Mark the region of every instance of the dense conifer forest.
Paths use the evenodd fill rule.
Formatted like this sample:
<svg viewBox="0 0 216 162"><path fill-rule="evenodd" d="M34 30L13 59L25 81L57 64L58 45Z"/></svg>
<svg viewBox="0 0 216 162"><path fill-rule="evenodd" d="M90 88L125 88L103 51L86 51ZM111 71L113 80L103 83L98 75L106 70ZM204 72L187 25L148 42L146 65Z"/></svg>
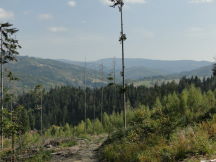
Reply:
<svg viewBox="0 0 216 162"><path fill-rule="evenodd" d="M40 129L40 110L39 112L36 107L40 105L40 96L43 95L43 117L44 115L43 125L47 128L53 125L64 125L67 123L73 125L75 125L84 120L84 97L85 91L83 88L65 87L57 87L47 91L43 90L41 94L37 94L34 89L30 92L19 96L17 103L24 106L26 110L29 115L29 120L28 122L31 129ZM175 94L179 94L186 88L192 85L200 88L203 92L207 92L210 90L214 90L216 86L216 81L214 77L201 79L197 77L187 78L183 77L178 83L174 82L165 83L159 86L149 87L142 86L136 87L132 85L127 85L127 104L128 108L133 109L137 108L139 105L143 105L147 106L153 110L156 99L161 99L165 96L175 93ZM113 112L120 113L122 105L121 96L121 86L117 85L111 85L103 88L103 101L101 99L101 95L102 89L100 88L95 89L87 88L86 92L87 96L87 117L90 119L94 119L94 117L100 119L100 113L102 101L103 103L103 111L108 114L112 114Z"/></svg>

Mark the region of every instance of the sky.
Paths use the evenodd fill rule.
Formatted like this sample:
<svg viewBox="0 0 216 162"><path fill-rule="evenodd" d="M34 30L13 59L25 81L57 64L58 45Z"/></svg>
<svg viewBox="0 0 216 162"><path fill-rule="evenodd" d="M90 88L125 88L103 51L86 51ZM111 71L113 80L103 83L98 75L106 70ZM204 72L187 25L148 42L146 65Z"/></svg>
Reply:
<svg viewBox="0 0 216 162"><path fill-rule="evenodd" d="M55 59L67 59L79 61L83 61L85 58L90 61L97 60L102 58L121 57L121 45L118 41L120 34L120 14L117 8L110 8L108 0L0 0L0 22L10 22L20 30L16 36L23 48L19 51L21 55ZM216 0L125 0L124 11L124 24L125 32L128 38L125 43L125 56L128 58L142 58L166 60L206 60L213 61L216 56Z"/></svg>

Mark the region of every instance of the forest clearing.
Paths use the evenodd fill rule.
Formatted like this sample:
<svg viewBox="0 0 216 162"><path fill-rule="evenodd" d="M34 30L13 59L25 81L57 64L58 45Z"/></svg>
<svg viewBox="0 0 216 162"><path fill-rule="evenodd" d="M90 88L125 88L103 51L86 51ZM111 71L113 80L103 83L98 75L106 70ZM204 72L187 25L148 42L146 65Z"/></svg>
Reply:
<svg viewBox="0 0 216 162"><path fill-rule="evenodd" d="M55 0L20 1L0 0L0 26L0 162L216 162L216 63L210 59L215 56L216 28L215 19L212 15L216 15L215 0L185 0L179 1L165 0L86 0L82 1L74 0L65 0L66 2ZM118 42L115 34L120 31ZM126 30L130 39L127 41ZM120 45L116 45L117 41Z"/></svg>

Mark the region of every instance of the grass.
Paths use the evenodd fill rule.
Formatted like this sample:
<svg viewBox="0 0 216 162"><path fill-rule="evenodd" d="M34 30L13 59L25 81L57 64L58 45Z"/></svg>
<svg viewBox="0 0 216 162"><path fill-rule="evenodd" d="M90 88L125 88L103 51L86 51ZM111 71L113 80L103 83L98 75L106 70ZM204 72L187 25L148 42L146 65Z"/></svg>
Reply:
<svg viewBox="0 0 216 162"><path fill-rule="evenodd" d="M186 126L187 127L172 126L173 122L170 123L162 117L158 117L157 119L151 119L152 116L155 112L152 111L152 115L148 116L148 110L141 109L136 111L138 112L133 121L133 125L130 126L125 133L123 131L119 131L111 136L109 138L101 149L102 157L105 161L112 162L112 161L119 162L123 161L126 162L164 162L186 161L196 162L205 157L207 158L216 155L216 114L212 119L198 123ZM173 130L167 128L169 127L173 128Z"/></svg>
<svg viewBox="0 0 216 162"><path fill-rule="evenodd" d="M51 159L51 155L52 151L42 150L41 150L32 157L28 159L24 160L24 162L45 162L50 160Z"/></svg>
<svg viewBox="0 0 216 162"><path fill-rule="evenodd" d="M71 147L76 145L77 144L76 141L72 140L68 141L66 141L60 144L59 146L62 147Z"/></svg>

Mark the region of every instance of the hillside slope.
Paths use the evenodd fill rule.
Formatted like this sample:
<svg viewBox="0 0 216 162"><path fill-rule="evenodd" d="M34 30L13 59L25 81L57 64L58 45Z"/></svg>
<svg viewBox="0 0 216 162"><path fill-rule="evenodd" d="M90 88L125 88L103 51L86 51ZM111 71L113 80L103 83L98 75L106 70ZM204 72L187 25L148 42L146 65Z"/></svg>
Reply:
<svg viewBox="0 0 216 162"><path fill-rule="evenodd" d="M33 88L35 85L40 84L47 88L64 85L74 86L76 87L84 85L84 72L85 70L83 62L73 62L66 60L59 60L45 59L23 56L19 56L18 61L6 65L5 68L14 73L20 80L14 83L14 87L24 90ZM183 76L194 76L196 75L200 77L207 76L211 76L211 62L207 62L203 61L202 62L192 61L164 61L152 60L140 59L140 61L137 59L126 59L126 78L128 82L132 82L137 80L141 80L150 78L150 80L155 77L165 79L163 78L173 79L180 78ZM95 86L99 86L104 83L100 79L99 65L102 61L104 64L104 78L107 78L108 74L112 71L112 59L105 59L93 62L88 62L87 65L86 75L87 81L87 86L91 87ZM116 59L116 80L120 82L120 78L121 64L120 59ZM181 71L178 73L170 73L173 71ZM175 69L174 66L175 62L176 64ZM169 71L165 69L171 69ZM7 80L5 84L8 84ZM182 65L179 64L182 63Z"/></svg>
<svg viewBox="0 0 216 162"><path fill-rule="evenodd" d="M85 83L83 82L84 76L84 70L85 70L82 66L68 64L54 60L48 59L43 59L31 57L21 56L23 57L18 57L18 61L6 65L5 68L8 69L14 73L19 79L19 81L15 83L19 88L26 89L32 88L36 85L38 84L42 84L43 86L48 88L56 86L65 85L77 86L81 86ZM98 78L98 74L96 71L92 70L87 70L86 76L87 78L87 85L90 86L93 84L94 78Z"/></svg>
<svg viewBox="0 0 216 162"><path fill-rule="evenodd" d="M125 59L126 71L126 78L131 80L140 79L147 77L160 76L164 76L173 74L177 74L183 72L189 71L196 70L205 66L208 66L212 64L212 62L204 61L183 60L176 60L172 61L162 60L154 60L137 58L127 58ZM109 73L113 71L113 58L106 58L108 59L103 59L95 61L89 62L87 62L87 64L88 68L92 69L97 70L99 69L99 65L102 64L104 65L104 72ZM120 74L121 68L121 61L120 57L115 59L116 65L116 69L117 77L120 77L119 72ZM66 60L60 60L60 61L76 65L83 66L84 66L84 63L82 62Z"/></svg>
<svg viewBox="0 0 216 162"><path fill-rule="evenodd" d="M184 76L189 77L193 76L204 77L210 77L212 75L212 71L213 65L208 65L210 66L205 66L194 70L182 72L180 73L169 75L169 77L174 78L180 78Z"/></svg>

